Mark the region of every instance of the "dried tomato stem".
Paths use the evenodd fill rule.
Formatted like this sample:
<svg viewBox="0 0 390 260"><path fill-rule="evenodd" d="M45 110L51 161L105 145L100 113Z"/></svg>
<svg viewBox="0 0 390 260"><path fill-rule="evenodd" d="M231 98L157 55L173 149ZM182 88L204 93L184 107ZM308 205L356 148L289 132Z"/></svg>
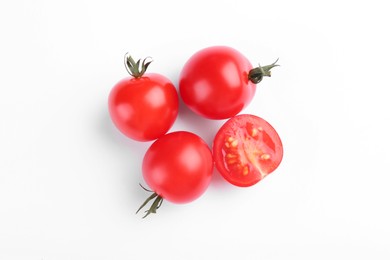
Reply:
<svg viewBox="0 0 390 260"><path fill-rule="evenodd" d="M126 53L124 59L125 59L124 64L125 62L125 67L128 73L132 76L136 78L140 78L146 71L152 60L149 61L147 60L152 58L148 57L142 60L142 64L141 61L141 59L137 60L137 62L135 62L133 58L128 54L130 53Z"/></svg>
<svg viewBox="0 0 390 260"><path fill-rule="evenodd" d="M154 200L152 204L149 209L145 211L146 214L142 217L144 218L148 216L148 215L152 213L156 213L158 208L162 205L163 199L162 197L157 194L154 191L152 195L151 195L147 198L136 212L136 214L150 202L148 201ZM140 184L141 187L145 190L149 192L152 192L152 191L149 190L145 188Z"/></svg>
<svg viewBox="0 0 390 260"><path fill-rule="evenodd" d="M281 65L276 64L278 60L278 58L275 62L269 65L264 66L260 66L256 67L251 70L250 71L248 76L249 80L255 84L257 84L261 82L264 76L266 76L270 77L271 75L271 69L274 67L279 66Z"/></svg>

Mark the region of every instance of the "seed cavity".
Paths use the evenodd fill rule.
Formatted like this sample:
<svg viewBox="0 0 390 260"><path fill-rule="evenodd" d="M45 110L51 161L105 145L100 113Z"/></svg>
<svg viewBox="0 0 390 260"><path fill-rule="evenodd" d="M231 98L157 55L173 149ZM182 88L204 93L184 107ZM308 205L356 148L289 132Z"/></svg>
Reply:
<svg viewBox="0 0 390 260"><path fill-rule="evenodd" d="M239 143L238 139L236 139L231 136L230 136L226 139L225 146L227 148L233 148L233 149L238 147L238 141Z"/></svg>

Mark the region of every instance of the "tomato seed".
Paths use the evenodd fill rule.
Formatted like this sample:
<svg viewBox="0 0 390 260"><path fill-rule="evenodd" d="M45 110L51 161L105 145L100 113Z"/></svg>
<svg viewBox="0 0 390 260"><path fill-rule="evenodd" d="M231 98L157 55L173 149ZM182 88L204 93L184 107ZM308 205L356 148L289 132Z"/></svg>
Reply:
<svg viewBox="0 0 390 260"><path fill-rule="evenodd" d="M249 172L249 168L247 164L243 169L242 171L243 175L247 175Z"/></svg>
<svg viewBox="0 0 390 260"><path fill-rule="evenodd" d="M235 154L230 153L226 154L226 158L235 158L239 157Z"/></svg>
<svg viewBox="0 0 390 260"><path fill-rule="evenodd" d="M230 159L225 162L230 165L232 164L235 164L239 161L236 159Z"/></svg>
<svg viewBox="0 0 390 260"><path fill-rule="evenodd" d="M265 153L261 155L261 159L263 160L267 160L270 159L271 156L269 154Z"/></svg>
<svg viewBox="0 0 390 260"><path fill-rule="evenodd" d="M236 147L238 146L238 140L237 139L231 142L231 147L235 148Z"/></svg>
<svg viewBox="0 0 390 260"><path fill-rule="evenodd" d="M256 128L252 128L250 132L251 137L255 138L256 137L258 136L258 130Z"/></svg>

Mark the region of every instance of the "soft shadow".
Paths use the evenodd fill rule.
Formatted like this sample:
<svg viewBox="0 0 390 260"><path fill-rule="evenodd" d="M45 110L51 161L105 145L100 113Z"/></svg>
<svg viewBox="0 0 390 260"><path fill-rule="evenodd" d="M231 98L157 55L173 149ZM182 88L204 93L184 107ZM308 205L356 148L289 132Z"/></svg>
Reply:
<svg viewBox="0 0 390 260"><path fill-rule="evenodd" d="M189 131L199 136L208 144L211 149L212 145L215 135L219 129L226 120L214 120L205 118L195 113L187 107L187 106L180 98L179 103L179 112L178 119L185 130Z"/></svg>
<svg viewBox="0 0 390 260"><path fill-rule="evenodd" d="M119 189L119 194L123 195L124 204L129 205L129 210L136 210L136 207L142 203L148 195L139 185L140 183L144 185L142 174L142 163L143 157L152 142L141 142L130 139L121 133L112 122L106 107L102 107L99 114L97 131L98 131L102 139L106 143L103 147L107 149L107 153L113 154L117 158L116 165L112 167L121 171L117 172L110 172L107 174L114 174L117 181L115 189Z"/></svg>
<svg viewBox="0 0 390 260"><path fill-rule="evenodd" d="M231 188L231 184L226 181L221 175L215 167L214 166L213 173L213 174L210 185L210 188L217 189L221 189L223 190Z"/></svg>

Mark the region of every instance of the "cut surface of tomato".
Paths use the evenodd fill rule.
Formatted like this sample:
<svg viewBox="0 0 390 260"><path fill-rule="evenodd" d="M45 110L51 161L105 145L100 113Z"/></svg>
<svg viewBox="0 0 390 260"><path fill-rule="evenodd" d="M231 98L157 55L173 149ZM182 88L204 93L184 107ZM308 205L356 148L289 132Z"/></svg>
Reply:
<svg viewBox="0 0 390 260"><path fill-rule="evenodd" d="M245 187L254 185L276 169L280 165L283 155L283 147L279 136L275 129L265 120L257 116L246 114L241 114L233 117L224 123L216 135L213 144L213 156L215 163L217 169L224 178L231 183L237 186Z"/></svg>

